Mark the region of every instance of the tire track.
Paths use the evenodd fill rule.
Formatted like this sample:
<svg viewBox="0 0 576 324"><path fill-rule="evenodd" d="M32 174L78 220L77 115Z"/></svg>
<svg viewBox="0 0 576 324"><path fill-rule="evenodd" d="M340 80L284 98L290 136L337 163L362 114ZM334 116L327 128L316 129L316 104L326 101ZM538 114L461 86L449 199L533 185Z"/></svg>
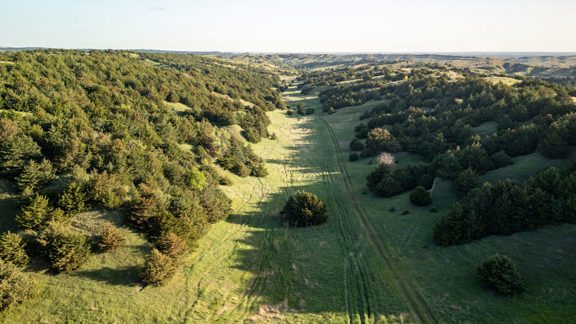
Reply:
<svg viewBox="0 0 576 324"><path fill-rule="evenodd" d="M365 323L367 318L371 316L369 296L362 267L358 258L360 244L358 240L353 237L354 232L347 216L347 209L340 198L335 189L334 180L334 168L331 157L329 157L323 160L323 175L333 201L340 224L339 228L342 239L345 256L345 272L346 282L345 286L346 292L346 301L348 312L349 322L353 324L356 310L360 318L360 322ZM326 142L326 137L324 129L319 129L321 142L325 147L331 144ZM352 299L355 299L355 308L353 305ZM353 292L351 286L355 286Z"/></svg>
<svg viewBox="0 0 576 324"><path fill-rule="evenodd" d="M382 241L375 231L374 227L361 203L355 196L353 192L352 182L346 167L342 161L341 156L342 151L333 130L327 121L323 117L318 114L318 118L321 122L329 134L331 144L330 146L334 154L337 158L339 170L345 186L346 194L351 202L356 213L358 222L370 242L374 247L377 253L391 276L393 284L406 304L410 309L414 319L421 323L437 323L437 322L425 300L410 281L403 276L396 268L392 260L393 259L391 251L388 245Z"/></svg>

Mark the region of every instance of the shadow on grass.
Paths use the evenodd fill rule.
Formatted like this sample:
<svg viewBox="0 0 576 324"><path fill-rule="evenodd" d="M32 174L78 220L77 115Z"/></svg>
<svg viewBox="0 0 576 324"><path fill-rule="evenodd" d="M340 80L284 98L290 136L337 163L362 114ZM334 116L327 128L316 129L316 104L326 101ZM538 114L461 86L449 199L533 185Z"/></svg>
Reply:
<svg viewBox="0 0 576 324"><path fill-rule="evenodd" d="M111 285L130 286L137 286L136 279L137 278L141 269L137 266L127 266L122 268L115 268L105 267L100 269L94 270L77 270L69 275L77 277L82 277Z"/></svg>

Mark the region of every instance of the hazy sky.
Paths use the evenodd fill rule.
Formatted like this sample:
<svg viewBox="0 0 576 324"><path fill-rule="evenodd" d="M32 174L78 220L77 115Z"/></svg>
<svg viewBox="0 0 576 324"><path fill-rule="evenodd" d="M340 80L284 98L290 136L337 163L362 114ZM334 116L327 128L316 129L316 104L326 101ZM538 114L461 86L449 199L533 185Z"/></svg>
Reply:
<svg viewBox="0 0 576 324"><path fill-rule="evenodd" d="M66 48L101 48L195 50L287 52L409 52L485 51L576 51L576 0L395 0L292 0L286 1L264 0L56 0L0 0L0 46L36 46Z"/></svg>

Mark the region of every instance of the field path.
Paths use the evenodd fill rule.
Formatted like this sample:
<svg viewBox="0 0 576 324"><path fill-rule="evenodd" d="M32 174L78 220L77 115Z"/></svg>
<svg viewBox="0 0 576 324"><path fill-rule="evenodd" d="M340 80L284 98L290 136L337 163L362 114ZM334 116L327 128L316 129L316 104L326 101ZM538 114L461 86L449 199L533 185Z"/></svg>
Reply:
<svg viewBox="0 0 576 324"><path fill-rule="evenodd" d="M390 250L387 244L381 240L375 230L375 226L371 222L359 199L356 196L352 189L352 181L349 175L345 164L342 160L343 155L338 141L332 128L319 112L317 115L325 130L320 132L322 136L327 138L330 143L330 147L334 154L331 158L336 157L339 171L338 175L341 176L345 186L346 195L354 209L354 213L358 222L366 236L389 273L389 277L392 278L393 284L405 304L409 307L414 319L422 323L437 323L437 322L427 304L421 295L414 287L410 279L396 269Z"/></svg>

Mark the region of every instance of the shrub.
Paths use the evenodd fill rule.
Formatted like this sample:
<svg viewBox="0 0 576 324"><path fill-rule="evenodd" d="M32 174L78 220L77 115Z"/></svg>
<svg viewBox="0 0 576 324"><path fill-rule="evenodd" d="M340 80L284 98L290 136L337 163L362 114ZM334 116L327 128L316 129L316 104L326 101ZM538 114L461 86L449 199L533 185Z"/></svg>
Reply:
<svg viewBox="0 0 576 324"><path fill-rule="evenodd" d="M349 161L351 161L351 162L359 160L359 154L355 152L349 154Z"/></svg>
<svg viewBox="0 0 576 324"><path fill-rule="evenodd" d="M0 310L4 310L21 303L26 300L32 297L36 294L36 290L31 279L13 264L0 260Z"/></svg>
<svg viewBox="0 0 576 324"><path fill-rule="evenodd" d="M50 268L58 273L68 273L80 267L88 258L90 254L90 246L87 241L86 236L79 234L73 233L59 225L52 223L45 230L41 232L37 242L43 247L43 251L50 263Z"/></svg>
<svg viewBox="0 0 576 324"><path fill-rule="evenodd" d="M228 185L228 186L233 184L233 180L229 177L225 176L221 176L223 177L220 177L219 182L220 185Z"/></svg>
<svg viewBox="0 0 576 324"><path fill-rule="evenodd" d="M311 193L301 191L292 196L290 196L283 209L282 212L290 225L295 226L310 226L319 225L327 221L326 210L324 203L315 195Z"/></svg>
<svg viewBox="0 0 576 324"><path fill-rule="evenodd" d="M173 277L176 272L177 267L173 259L170 257L163 254L157 249L153 249L150 254L146 260L143 271L142 270L140 280L146 284L154 284L158 286L162 285L166 283Z"/></svg>
<svg viewBox="0 0 576 324"><path fill-rule="evenodd" d="M250 174L251 176L260 177L265 177L269 174L266 168L261 164L257 164L259 165L254 166L251 171Z"/></svg>
<svg viewBox="0 0 576 324"><path fill-rule="evenodd" d="M52 209L48 206L49 202L48 197L37 195L32 200L29 205L25 206L22 210L21 214L17 215L16 220L21 227L29 229L34 229L36 230L44 227L49 217L48 217L51 210Z"/></svg>
<svg viewBox="0 0 576 324"><path fill-rule="evenodd" d="M364 144L358 139L353 139L350 143L349 145L350 149L354 150L355 151L362 151L364 148Z"/></svg>
<svg viewBox="0 0 576 324"><path fill-rule="evenodd" d="M395 212L395 207L390 207L389 210L391 212Z"/></svg>
<svg viewBox="0 0 576 324"><path fill-rule="evenodd" d="M291 110L287 110L286 113L288 116L292 116L293 115L293 111Z"/></svg>
<svg viewBox="0 0 576 324"><path fill-rule="evenodd" d="M188 249L185 241L172 232L163 234L160 238L156 243L156 248L163 254L173 259L176 264L180 264L188 251Z"/></svg>
<svg viewBox="0 0 576 324"><path fill-rule="evenodd" d="M417 186L410 194L410 202L415 205L420 206L426 206L430 204L431 202L430 193L422 186Z"/></svg>
<svg viewBox="0 0 576 324"><path fill-rule="evenodd" d="M401 214L401 215L405 215L410 214L410 211L408 210L404 210Z"/></svg>
<svg viewBox="0 0 576 324"><path fill-rule="evenodd" d="M29 258L25 250L25 244L22 240L22 237L19 235L8 231L0 236L0 259L6 262L9 262L13 264L18 267L23 267L27 265L29 261Z"/></svg>
<svg viewBox="0 0 576 324"><path fill-rule="evenodd" d="M102 251L110 251L115 249L121 246L125 242L125 238L120 230L116 227L110 223L107 223L103 232L99 239L98 244L98 248Z"/></svg>
<svg viewBox="0 0 576 324"><path fill-rule="evenodd" d="M459 174L455 181L455 188L457 193L460 197L464 197L473 189L481 186L483 182L481 177L472 169L469 168Z"/></svg>
<svg viewBox="0 0 576 324"><path fill-rule="evenodd" d="M59 197L58 204L66 213L71 215L85 211L89 209L86 193L82 185L77 182L72 182L64 191Z"/></svg>
<svg viewBox="0 0 576 324"><path fill-rule="evenodd" d="M251 171L245 164L241 163L238 163L232 167L231 171L235 174L241 177L246 177L250 175Z"/></svg>
<svg viewBox="0 0 576 324"><path fill-rule="evenodd" d="M24 168L22 172L16 179L18 187L23 191L27 189L31 192L35 191L39 188L45 185L55 178L55 172L50 161L44 159L41 163L36 163L34 160L30 160Z"/></svg>
<svg viewBox="0 0 576 324"><path fill-rule="evenodd" d="M493 163L495 168L498 168L512 164L513 162L510 156L504 151L500 151L491 156L491 159Z"/></svg>
<svg viewBox="0 0 576 324"><path fill-rule="evenodd" d="M485 285L485 286L494 290L504 295L511 295L522 292L526 290L525 284L523 280L520 276L513 261L507 256L495 254L487 259L477 268L477 272L480 279Z"/></svg>
<svg viewBox="0 0 576 324"><path fill-rule="evenodd" d="M314 113L315 111L315 109L313 108L307 108L305 112L306 115L310 115Z"/></svg>
<svg viewBox="0 0 576 324"><path fill-rule="evenodd" d="M430 212L435 213L438 211L436 207L434 207L430 209Z"/></svg>

